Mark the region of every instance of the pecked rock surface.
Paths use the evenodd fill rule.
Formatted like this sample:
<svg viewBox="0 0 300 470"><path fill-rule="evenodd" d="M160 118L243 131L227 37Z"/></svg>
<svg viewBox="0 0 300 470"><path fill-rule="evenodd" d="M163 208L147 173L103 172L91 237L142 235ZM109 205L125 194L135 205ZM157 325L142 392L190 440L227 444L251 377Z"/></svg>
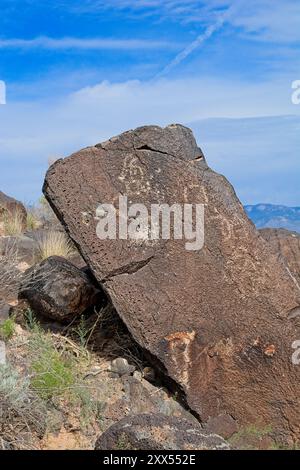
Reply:
<svg viewBox="0 0 300 470"><path fill-rule="evenodd" d="M282 255L290 271L300 286L300 234L296 232L292 232L288 230L284 229L279 229L265 228L265 229L258 230L265 240L270 243L273 248L278 254Z"/></svg>
<svg viewBox="0 0 300 470"><path fill-rule="evenodd" d="M294 440L300 438L300 405L299 367L292 364L292 342L300 337L299 318L289 314L298 310L300 302L300 290L283 263L263 239L249 220L232 187L225 178L209 168L189 129L179 125L172 125L163 129L155 126L143 127L125 133L106 142L82 150L63 160L57 161L48 171L44 186L45 195L77 246L99 282L104 286L119 314L138 343L150 352L165 374L179 386L189 406L202 421L228 413L241 427L253 422L272 426L281 440ZM205 204L205 240L203 248L197 251L186 250L185 240L148 240L146 234L140 240L101 240L96 235L97 220L96 209L100 203L113 203L117 208L120 194L128 196L128 203L143 203L149 208L152 203Z"/></svg>

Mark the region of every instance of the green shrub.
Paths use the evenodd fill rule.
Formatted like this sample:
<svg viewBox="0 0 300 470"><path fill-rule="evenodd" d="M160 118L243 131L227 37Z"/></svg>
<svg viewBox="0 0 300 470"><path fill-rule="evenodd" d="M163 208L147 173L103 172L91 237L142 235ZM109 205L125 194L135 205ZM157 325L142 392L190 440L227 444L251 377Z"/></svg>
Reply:
<svg viewBox="0 0 300 470"><path fill-rule="evenodd" d="M0 435L1 439L14 449L21 449L28 446L28 442L23 442L26 437L22 435L22 430L27 430L27 436L29 430L29 435L35 433L41 435L45 428L45 423L46 409L44 404L34 393L30 388L30 380L26 377L21 376L14 366L8 364L4 365L0 365Z"/></svg>
<svg viewBox="0 0 300 470"><path fill-rule="evenodd" d="M15 320L12 318L8 318L1 324L0 325L0 338L5 341L10 339L13 335L15 331L15 325L16 327Z"/></svg>
<svg viewBox="0 0 300 470"><path fill-rule="evenodd" d="M41 223L35 214L33 210L28 210L27 213L26 225L28 230L33 231L39 228L41 224Z"/></svg>
<svg viewBox="0 0 300 470"><path fill-rule="evenodd" d="M80 411L80 418L83 426L88 425L91 419L98 415L97 403L93 398L89 388L84 379L89 356L85 354L85 348L74 345L76 349L72 350L72 341L64 337L54 336L49 333L45 333L41 328L39 324L35 323L31 334L29 346L32 376L31 379L31 387L38 396L44 400L49 401L59 398L63 399L70 409L73 408Z"/></svg>
<svg viewBox="0 0 300 470"><path fill-rule="evenodd" d="M31 386L41 398L48 399L67 393L75 383L74 362L71 358L56 349L50 338L44 333L38 331L33 334L30 347L33 354L33 358L31 364L31 368L33 372L33 376L31 380Z"/></svg>

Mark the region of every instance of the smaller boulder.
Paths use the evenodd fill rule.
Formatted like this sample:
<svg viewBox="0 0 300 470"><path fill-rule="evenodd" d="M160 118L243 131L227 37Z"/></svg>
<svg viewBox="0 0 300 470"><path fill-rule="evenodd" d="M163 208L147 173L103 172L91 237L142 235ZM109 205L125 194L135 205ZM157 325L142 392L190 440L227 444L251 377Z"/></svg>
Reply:
<svg viewBox="0 0 300 470"><path fill-rule="evenodd" d="M135 370L134 366L129 364L126 358L118 357L112 361L110 366L110 370L114 375L122 377L124 375L128 375L132 374Z"/></svg>
<svg viewBox="0 0 300 470"><path fill-rule="evenodd" d="M21 284L19 296L22 299L26 299L35 314L63 323L68 323L80 316L88 309L98 304L103 300L104 296L102 292L92 281L87 274L62 257L52 256L29 269L25 272Z"/></svg>
<svg viewBox="0 0 300 470"><path fill-rule="evenodd" d="M183 419L165 416L161 414L139 414L141 415L128 416L107 429L98 439L95 446L95 450L190 450L228 450L231 448L224 439L214 434L208 433L201 428L201 426Z"/></svg>
<svg viewBox="0 0 300 470"><path fill-rule="evenodd" d="M27 223L27 212L23 204L22 203L0 191L0 221L2 221L4 216L9 215L13 215L18 214L24 230L26 229Z"/></svg>

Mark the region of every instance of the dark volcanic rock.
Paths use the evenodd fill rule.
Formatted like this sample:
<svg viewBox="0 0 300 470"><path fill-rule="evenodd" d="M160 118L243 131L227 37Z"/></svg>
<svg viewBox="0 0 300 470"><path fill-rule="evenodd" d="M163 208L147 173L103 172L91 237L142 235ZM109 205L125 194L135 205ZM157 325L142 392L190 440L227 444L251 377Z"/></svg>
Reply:
<svg viewBox="0 0 300 470"><path fill-rule="evenodd" d="M296 232L292 232L288 230L284 229L275 229L268 228L264 229L260 229L260 233L263 237L272 247L278 254L282 255L290 271L297 281L300 287L300 234Z"/></svg>
<svg viewBox="0 0 300 470"><path fill-rule="evenodd" d="M230 447L222 438L214 434L207 433L201 429L200 425L188 421L173 417L169 417L159 414L142 414L140 415L128 416L112 426L97 439L95 450L190 450L228 450Z"/></svg>
<svg viewBox="0 0 300 470"><path fill-rule="evenodd" d="M292 342L300 337L298 320L288 320L289 314L300 305L300 292L285 265L264 241L246 215L232 187L223 176L216 174L207 166L190 130L179 125L173 125L163 129L154 126L141 128L123 134L107 142L83 150L55 163L48 171L44 186L44 193L99 282L103 285L119 314L138 343L152 355L165 374L178 384L186 398L188 405L204 421L224 413L229 414L241 425L260 422L270 425L288 439L300 437L299 369L292 364ZM197 251L187 251L186 240L149 240L146 232L143 239L103 240L96 236L97 219L96 210L100 202L118 205L120 194L128 196L128 203L143 203L150 211L150 203L205 204L205 246Z"/></svg>
<svg viewBox="0 0 300 470"><path fill-rule="evenodd" d="M69 322L78 317L89 308L97 304L101 297L101 292L94 285L86 274L65 259L57 256L53 256L34 266L25 272L23 281L20 290L20 298L26 298L35 313L54 320L65 323Z"/></svg>
<svg viewBox="0 0 300 470"><path fill-rule="evenodd" d="M27 212L23 204L22 203L7 195L0 191L0 221L6 214L10 214L12 215L16 213L20 216L20 219L22 222L25 230L27 223L26 224L27 216Z"/></svg>

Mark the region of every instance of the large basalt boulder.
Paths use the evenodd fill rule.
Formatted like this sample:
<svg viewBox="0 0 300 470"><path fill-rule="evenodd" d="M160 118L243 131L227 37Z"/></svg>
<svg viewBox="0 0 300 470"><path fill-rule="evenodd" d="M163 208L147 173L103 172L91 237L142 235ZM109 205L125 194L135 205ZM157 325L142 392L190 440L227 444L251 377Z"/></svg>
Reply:
<svg viewBox="0 0 300 470"><path fill-rule="evenodd" d="M113 425L98 438L95 447L96 450L195 450L230 450L229 445L220 437L214 434L205 432L199 425L176 417L168 417L161 414L141 414L126 417Z"/></svg>
<svg viewBox="0 0 300 470"><path fill-rule="evenodd" d="M87 274L62 257L52 256L29 269L25 273L20 288L20 299L26 299L33 310L36 314L63 323L67 323L82 315L87 309L98 304L103 299L103 295L99 289L97 289Z"/></svg>
<svg viewBox="0 0 300 470"><path fill-rule="evenodd" d="M27 212L23 204L22 203L0 191L0 222L2 221L4 217L9 216L14 216L16 213L20 220L20 221L23 225L24 231L26 228L27 222Z"/></svg>
<svg viewBox="0 0 300 470"><path fill-rule="evenodd" d="M189 129L179 125L172 125L164 129L154 126L140 128L127 132L104 143L82 150L63 160L58 161L48 170L43 192L99 281L109 295L117 311L138 343L149 352L166 376L179 387L189 406L203 422L221 414L229 414L241 425L260 422L273 427L283 439L300 439L300 419L299 368L291 362L293 340L300 338L299 319L290 320L290 314L300 306L300 291L284 264L263 239L249 220L232 187L225 178L209 168ZM100 239L95 233L103 212L96 211L99 203L113 204L118 208L119 195L128 196L128 203L143 203L150 210L150 204L205 204L205 245L197 251L187 250L186 239L150 240L142 230L140 239Z"/></svg>
<svg viewBox="0 0 300 470"><path fill-rule="evenodd" d="M300 234L296 232L292 232L285 229L280 229L267 228L259 230L259 231L262 236L272 247L275 251L277 253L283 257L291 273L295 278L300 287Z"/></svg>

